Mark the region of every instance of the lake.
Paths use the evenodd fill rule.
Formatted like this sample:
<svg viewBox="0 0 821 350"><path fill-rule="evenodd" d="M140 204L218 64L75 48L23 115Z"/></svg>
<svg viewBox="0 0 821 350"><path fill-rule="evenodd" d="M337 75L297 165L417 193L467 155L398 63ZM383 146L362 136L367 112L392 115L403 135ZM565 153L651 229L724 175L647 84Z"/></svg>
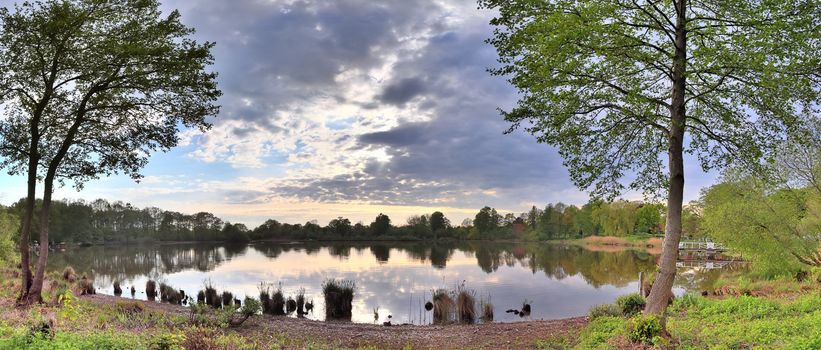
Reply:
<svg viewBox="0 0 821 350"><path fill-rule="evenodd" d="M391 314L393 323L429 324L432 316L422 307L436 288L454 289L461 284L474 291L477 300L489 300L494 306L495 322L510 322L522 320L555 319L585 315L591 306L613 302L617 296L638 291L638 272L650 273L655 270L657 252L636 249L596 248L546 243L461 242L455 243L403 242L309 243L255 243L247 245L179 244L78 247L50 254L49 266L56 271L70 265L81 275L86 272L93 279L99 293L113 294L113 281L120 281L126 297L130 297L129 287L136 286L136 299L146 299L145 285L148 278L163 282L194 296L208 280L220 291L228 290L241 299L245 295L258 296L260 282L281 286L286 297L295 296L300 287L305 289L306 300L314 299L315 309L305 317L321 320L325 317L321 287L324 280L331 278L353 280L356 284L352 321L367 323L374 322L374 309L379 308L380 324ZM688 268L678 279L675 293L701 289L717 277L717 271L703 273ZM530 317L520 317L504 311L520 308L525 300L533 305Z"/></svg>

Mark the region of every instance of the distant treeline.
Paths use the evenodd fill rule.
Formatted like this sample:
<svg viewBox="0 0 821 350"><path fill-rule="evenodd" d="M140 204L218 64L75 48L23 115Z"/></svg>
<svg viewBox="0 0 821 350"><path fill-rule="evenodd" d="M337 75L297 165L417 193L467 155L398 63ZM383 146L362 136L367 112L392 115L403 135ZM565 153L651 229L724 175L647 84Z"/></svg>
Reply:
<svg viewBox="0 0 821 350"><path fill-rule="evenodd" d="M157 241L210 241L247 242L253 240L289 239L303 240L434 239L511 239L544 240L583 237L593 235L623 236L636 233L657 234L663 232L664 205L638 202L618 201L610 202L594 201L579 207L560 203L547 205L544 209L534 207L529 211L518 215L511 213L503 215L489 207L481 208L473 219L466 219L459 225L452 225L442 212L413 216L398 226L386 214L380 214L370 223L353 223L347 218L339 217L322 226L315 221L298 224L282 223L272 219L252 229L241 223L230 223L208 212L189 214L163 210L156 207L138 208L120 201L110 202L102 198L94 201L66 200L53 202L50 226L51 242L93 243ZM22 214L24 201L20 200L8 209L11 213ZM695 220L690 231L697 230L697 217L691 213ZM38 221L34 220L34 232L39 232Z"/></svg>

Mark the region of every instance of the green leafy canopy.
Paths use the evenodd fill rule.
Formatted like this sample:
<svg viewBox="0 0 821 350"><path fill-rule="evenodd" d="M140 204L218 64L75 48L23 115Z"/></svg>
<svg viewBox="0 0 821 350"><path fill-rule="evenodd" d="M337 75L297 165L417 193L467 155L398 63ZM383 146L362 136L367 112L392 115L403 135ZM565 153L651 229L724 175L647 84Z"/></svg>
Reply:
<svg viewBox="0 0 821 350"><path fill-rule="evenodd" d="M496 29L488 42L497 48L500 66L490 70L494 74L507 77L520 92L519 104L502 114L512 125L511 130L523 126L541 142L557 145L575 184L597 195L612 197L624 190L623 180L630 179L629 188L653 194L667 186L666 165L660 156L668 152L671 123L671 98L677 49L684 51L686 152L697 155L704 170L724 167L735 162L753 164L763 157L771 156L776 145L808 118L817 119L821 73L821 3L817 0L756 1L742 0L581 0L479 0L480 7L498 10L491 23Z"/></svg>
<svg viewBox="0 0 821 350"><path fill-rule="evenodd" d="M62 180L69 179L79 188L90 179L121 172L137 179L150 154L155 151L166 151L177 144L179 127L209 128L206 117L218 114L216 99L221 95L216 85L216 74L206 69L214 62L210 51L214 43L198 43L188 37L194 30L183 25L177 10L163 15L156 0L51 0L21 3L12 11L0 10L0 94L4 99L4 117L0 124L0 165L14 175L32 171L28 164L30 157L38 161L38 175Z"/></svg>

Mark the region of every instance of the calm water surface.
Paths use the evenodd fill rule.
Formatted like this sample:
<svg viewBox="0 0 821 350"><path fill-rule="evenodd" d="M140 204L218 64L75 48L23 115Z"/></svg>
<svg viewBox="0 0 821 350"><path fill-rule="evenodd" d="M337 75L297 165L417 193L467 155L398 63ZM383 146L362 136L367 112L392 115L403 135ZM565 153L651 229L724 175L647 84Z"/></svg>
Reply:
<svg viewBox="0 0 821 350"><path fill-rule="evenodd" d="M324 319L321 283L330 278L354 280L357 286L353 306L353 322L374 323L374 309L379 307L380 323L392 314L394 323L430 324L431 315L423 309L424 302L430 300L432 290L439 288L453 289L460 283L475 291L477 299L490 299L495 309L495 321L507 322L535 319L556 319L583 315L594 305L613 302L617 296L637 291L639 271L647 273L655 270L657 255L644 250L590 249L584 247L553 244L526 244L479 242L455 243L259 243L237 246L194 244L111 246L72 248L65 252L52 253L49 264L54 270L69 265L93 278L99 293L113 294L112 282L120 280L125 296L130 297L129 289L133 284L137 290L136 298L145 299L145 284L148 278L167 283L194 296L208 279L219 291L228 290L241 299L246 295L257 297L260 281L280 285L286 297L296 295L298 288L305 288L307 301L313 299L316 308L307 318ZM717 277L716 271L707 274L686 269L677 283L677 294L689 289L697 290ZM530 317L522 318L504 311L520 308L524 300L533 303Z"/></svg>

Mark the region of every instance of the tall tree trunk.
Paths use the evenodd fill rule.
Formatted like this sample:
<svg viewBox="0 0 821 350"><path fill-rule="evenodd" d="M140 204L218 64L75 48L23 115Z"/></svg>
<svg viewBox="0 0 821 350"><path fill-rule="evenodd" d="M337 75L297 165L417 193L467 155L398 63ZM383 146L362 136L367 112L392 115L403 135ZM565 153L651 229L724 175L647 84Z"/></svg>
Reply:
<svg viewBox="0 0 821 350"><path fill-rule="evenodd" d="M21 266L22 284L21 293L18 301L25 304L28 297L29 288L32 282L32 275L30 263L30 236L36 198L36 186L37 180L36 176L37 168L37 160L30 156L28 170L27 195L25 206L20 239Z"/></svg>
<svg viewBox="0 0 821 350"><path fill-rule="evenodd" d="M670 112L671 118L668 155L669 181L667 208L666 229L661 258L659 262L659 271L647 300L645 312L660 315L665 311L672 293L672 289L676 273L676 262L678 258L678 246L681 237L682 225L681 221L683 200L684 181L683 140L685 132L685 119L686 113L685 104L686 68L687 53L686 48L686 0L676 0L677 20L675 38L675 55L673 65L673 82Z"/></svg>
<svg viewBox="0 0 821 350"><path fill-rule="evenodd" d="M40 218L40 247L38 260L35 274L29 289L27 301L29 305L42 302L42 290L44 282L44 276L46 268L49 251L49 243L50 210L53 188L53 175L49 174L45 179L43 200Z"/></svg>

